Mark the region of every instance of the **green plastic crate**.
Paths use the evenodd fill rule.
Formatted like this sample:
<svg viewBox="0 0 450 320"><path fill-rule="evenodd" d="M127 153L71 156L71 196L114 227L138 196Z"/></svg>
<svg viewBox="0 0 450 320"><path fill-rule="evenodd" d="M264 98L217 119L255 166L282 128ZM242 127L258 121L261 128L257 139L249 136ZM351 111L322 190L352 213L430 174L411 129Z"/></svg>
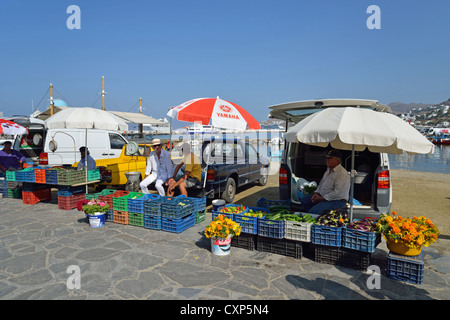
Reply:
<svg viewBox="0 0 450 320"><path fill-rule="evenodd" d="M100 178L100 173L99 169L96 169L92 170L88 170L88 181L90 181L99 180Z"/></svg>
<svg viewBox="0 0 450 320"><path fill-rule="evenodd" d="M71 185L79 183L82 183L86 181L85 171L81 170L79 171L71 169L61 169L57 170L57 181L59 185Z"/></svg>
<svg viewBox="0 0 450 320"><path fill-rule="evenodd" d="M197 224L201 222L205 221L206 217L206 209L203 211L195 212L195 224Z"/></svg>
<svg viewBox="0 0 450 320"><path fill-rule="evenodd" d="M22 199L22 190L18 188L13 188L15 189L8 189L8 198Z"/></svg>
<svg viewBox="0 0 450 320"><path fill-rule="evenodd" d="M129 194L121 197L113 197L113 210L122 211L128 211L128 199L131 199L135 197L137 198L142 197L146 194L143 193L135 192L130 192Z"/></svg>
<svg viewBox="0 0 450 320"><path fill-rule="evenodd" d="M16 181L15 172L16 171L12 171L8 170L6 172L6 180L9 181Z"/></svg>
<svg viewBox="0 0 450 320"><path fill-rule="evenodd" d="M135 226L144 227L144 214L142 213L128 212L128 224L131 225Z"/></svg>
<svg viewBox="0 0 450 320"><path fill-rule="evenodd" d="M101 191L101 192L89 194L85 194L85 198L86 200L90 200L93 199L98 200L100 195L107 195L112 194L118 190L112 189L105 189ZM112 211L112 208L111 209Z"/></svg>

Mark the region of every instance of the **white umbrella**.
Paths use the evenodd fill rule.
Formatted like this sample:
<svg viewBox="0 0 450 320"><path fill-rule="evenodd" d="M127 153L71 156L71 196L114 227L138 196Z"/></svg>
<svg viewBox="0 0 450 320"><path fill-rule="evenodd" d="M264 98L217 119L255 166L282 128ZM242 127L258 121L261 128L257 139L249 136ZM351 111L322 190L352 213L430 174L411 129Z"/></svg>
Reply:
<svg viewBox="0 0 450 320"><path fill-rule="evenodd" d="M76 128L89 129L91 128L108 130L127 131L128 127L127 123L117 116L107 111L99 109L85 107L83 108L67 108L58 112L46 120L45 123L46 127L50 129L70 128L72 129Z"/></svg>
<svg viewBox="0 0 450 320"><path fill-rule="evenodd" d="M288 130L285 137L287 142L299 141L306 144L324 147L330 145L334 148L344 150L352 150L350 205L350 217L353 218L354 165L354 151L363 151L366 147L372 152L398 154L404 152L411 154L425 154L434 152L434 145L419 132L409 124L391 113L379 112L364 108L350 107L340 108L330 107L307 117Z"/></svg>
<svg viewBox="0 0 450 320"><path fill-rule="evenodd" d="M99 129L108 130L125 131L129 129L127 123L117 116L109 112L104 110L86 107L82 107L80 108L66 108L56 113L45 121L45 126L49 129L61 129L65 128L74 129L86 129L85 141L85 145L87 148L87 129ZM87 180L87 169L86 171L86 182ZM87 191L87 185L86 187L86 193Z"/></svg>

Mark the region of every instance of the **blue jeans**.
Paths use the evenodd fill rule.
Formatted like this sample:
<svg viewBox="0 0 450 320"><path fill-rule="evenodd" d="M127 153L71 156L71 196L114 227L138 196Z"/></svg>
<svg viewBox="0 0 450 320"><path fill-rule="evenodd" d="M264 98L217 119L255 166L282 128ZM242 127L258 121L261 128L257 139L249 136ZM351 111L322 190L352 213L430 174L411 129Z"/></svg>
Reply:
<svg viewBox="0 0 450 320"><path fill-rule="evenodd" d="M309 213L317 214L319 215L323 213L323 211L334 210L342 208L346 206L347 201L345 200L341 200L323 201L318 203L314 203L311 201L312 195L308 195L301 197L300 201L304 210Z"/></svg>

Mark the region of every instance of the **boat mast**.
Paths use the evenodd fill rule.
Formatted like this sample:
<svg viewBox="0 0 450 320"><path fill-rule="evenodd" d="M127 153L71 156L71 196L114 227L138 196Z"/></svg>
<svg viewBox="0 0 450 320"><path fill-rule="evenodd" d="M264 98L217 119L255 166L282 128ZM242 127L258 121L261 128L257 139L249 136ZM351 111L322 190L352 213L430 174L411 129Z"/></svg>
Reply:
<svg viewBox="0 0 450 320"><path fill-rule="evenodd" d="M53 92L53 86L51 82L50 84L50 115L51 117L54 113L54 109Z"/></svg>
<svg viewBox="0 0 450 320"><path fill-rule="evenodd" d="M104 82L104 76L102 76L102 110L105 110L105 97Z"/></svg>

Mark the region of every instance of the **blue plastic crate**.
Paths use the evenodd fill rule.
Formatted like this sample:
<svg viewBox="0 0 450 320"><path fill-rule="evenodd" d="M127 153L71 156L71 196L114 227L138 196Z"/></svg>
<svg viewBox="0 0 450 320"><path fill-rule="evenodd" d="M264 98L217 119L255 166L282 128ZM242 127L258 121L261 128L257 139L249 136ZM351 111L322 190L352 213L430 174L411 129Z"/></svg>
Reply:
<svg viewBox="0 0 450 320"><path fill-rule="evenodd" d="M371 232L359 230L352 229L345 227L342 230L342 244L341 242L342 247L365 252L373 253L378 244L381 242L381 234L376 232Z"/></svg>
<svg viewBox="0 0 450 320"><path fill-rule="evenodd" d="M46 179L46 184L57 184L57 169L46 169L45 173Z"/></svg>
<svg viewBox="0 0 450 320"><path fill-rule="evenodd" d="M144 228L156 230L161 230L162 226L162 219L160 215L152 215L144 214Z"/></svg>
<svg viewBox="0 0 450 320"><path fill-rule="evenodd" d="M7 187L7 180L3 178L4 179L0 179L0 189L8 188Z"/></svg>
<svg viewBox="0 0 450 320"><path fill-rule="evenodd" d="M264 218L259 218L258 220L257 218L258 224L257 234L261 236L272 238L276 238L280 239L284 237L285 224L284 220L272 220Z"/></svg>
<svg viewBox="0 0 450 320"><path fill-rule="evenodd" d="M64 196L66 197L74 195L72 194L82 193L86 191L86 186L82 185L83 186L75 186L75 187L63 185L58 185L58 196Z"/></svg>
<svg viewBox="0 0 450 320"><path fill-rule="evenodd" d="M178 197L162 197L161 210L161 215L162 217L178 219L182 218L191 214L195 212L195 203L194 199L186 197L182 198Z"/></svg>
<svg viewBox="0 0 450 320"><path fill-rule="evenodd" d="M144 202L147 200L155 200L160 198L161 196L158 194L146 194L142 197L141 197L134 199L129 198L128 201L128 211L130 212L141 213L145 213L144 210Z"/></svg>
<svg viewBox="0 0 450 320"><path fill-rule="evenodd" d="M318 225L313 224L311 231L311 242L315 244L330 246L340 247L342 242L342 227L337 227Z"/></svg>
<svg viewBox="0 0 450 320"><path fill-rule="evenodd" d="M161 215L161 211L162 197L155 199L144 200L143 207L144 205L144 214L152 215L156 215L160 216Z"/></svg>
<svg viewBox="0 0 450 320"><path fill-rule="evenodd" d="M258 217L247 216L240 213L241 214L234 214L234 221L236 221L241 227L241 232L245 233L254 234L258 234ZM247 207L248 211L253 210L254 212L258 211L262 211L266 213L269 213L268 209L261 208L257 207Z"/></svg>
<svg viewBox="0 0 450 320"><path fill-rule="evenodd" d="M161 219L161 230L174 233L179 233L195 225L195 213L191 213L191 214L180 219L176 219L163 217Z"/></svg>
<svg viewBox="0 0 450 320"><path fill-rule="evenodd" d="M257 201L257 207L262 208L268 208L272 206L279 205L284 205L289 206L291 205L291 201L290 199L284 200L270 200L263 198L259 198Z"/></svg>
<svg viewBox="0 0 450 320"><path fill-rule="evenodd" d="M111 209L109 209L105 215L105 221L112 222L113 222L113 210Z"/></svg>
<svg viewBox="0 0 450 320"><path fill-rule="evenodd" d="M424 264L424 254L423 249L420 255L414 256L407 256L395 254L391 252L388 254L386 276L389 278L406 282L416 284L423 284Z"/></svg>

